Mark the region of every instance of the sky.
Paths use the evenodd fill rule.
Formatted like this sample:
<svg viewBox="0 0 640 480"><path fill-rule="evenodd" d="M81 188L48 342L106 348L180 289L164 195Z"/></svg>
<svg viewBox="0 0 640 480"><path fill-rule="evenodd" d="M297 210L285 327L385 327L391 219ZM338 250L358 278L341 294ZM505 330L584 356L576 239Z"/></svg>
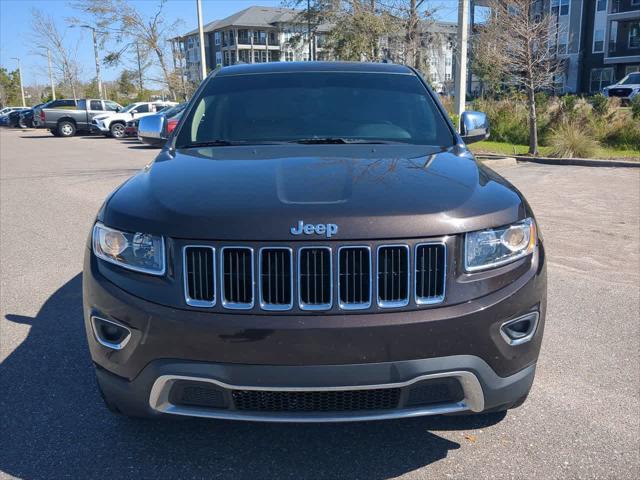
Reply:
<svg viewBox="0 0 640 480"><path fill-rule="evenodd" d="M53 16L58 24L59 30L64 31L65 41L70 45L78 45L78 60L82 67L81 78L87 81L95 77L95 64L90 30L75 28L68 28L65 19L79 14L70 6L70 0L0 0L0 65L11 71L16 68L17 62L13 57L21 58L24 85L48 84L47 60L34 53L34 45L30 42L31 30L31 11L35 8ZM205 24L215 19L220 19L252 5L273 6L282 6L282 0L202 0L203 20ZM163 9L168 24L180 18L183 22L178 33L184 33L197 27L196 0L168 0ZM427 0L428 8L436 8L441 20L456 21L458 0ZM154 12L158 4L158 0L129 0L140 12L150 14ZM107 81L115 79L124 66L109 69L102 65L102 78Z"/></svg>

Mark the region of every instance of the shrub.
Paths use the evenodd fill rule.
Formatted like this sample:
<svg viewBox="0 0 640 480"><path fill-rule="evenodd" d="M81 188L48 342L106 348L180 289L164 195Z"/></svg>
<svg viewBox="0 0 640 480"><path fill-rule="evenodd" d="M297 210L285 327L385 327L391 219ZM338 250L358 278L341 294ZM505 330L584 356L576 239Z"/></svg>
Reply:
<svg viewBox="0 0 640 480"><path fill-rule="evenodd" d="M627 116L619 116L616 120L607 126L607 130L601 140L604 145L615 148L635 150L640 151L640 124Z"/></svg>
<svg viewBox="0 0 640 480"><path fill-rule="evenodd" d="M590 98L590 102L593 108L594 113L599 116L603 116L607 114L609 110L609 106L608 97L607 97L601 93L599 93Z"/></svg>
<svg viewBox="0 0 640 480"><path fill-rule="evenodd" d="M576 95L575 95L568 94L561 97L560 98L561 103L565 112L569 113L573 111L578 98Z"/></svg>
<svg viewBox="0 0 640 480"><path fill-rule="evenodd" d="M640 94L634 97L631 101L631 106L632 118L635 120L640 120Z"/></svg>
<svg viewBox="0 0 640 480"><path fill-rule="evenodd" d="M596 152L598 148L598 142L579 124L571 122L565 122L551 132L549 139L549 144L551 148L550 156L561 158L588 158L593 156Z"/></svg>
<svg viewBox="0 0 640 480"><path fill-rule="evenodd" d="M473 104L473 109L485 112L489 118L491 129L491 139L500 142L506 142L516 144L528 144L528 115L525 103L521 102L516 99L510 98L496 101L477 99Z"/></svg>

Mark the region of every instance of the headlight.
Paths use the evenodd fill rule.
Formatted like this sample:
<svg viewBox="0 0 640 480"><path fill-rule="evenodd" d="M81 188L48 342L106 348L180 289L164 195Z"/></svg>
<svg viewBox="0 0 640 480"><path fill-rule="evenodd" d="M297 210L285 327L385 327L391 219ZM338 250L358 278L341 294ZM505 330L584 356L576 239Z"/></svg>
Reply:
<svg viewBox="0 0 640 480"><path fill-rule="evenodd" d="M163 237L138 232L134 233L124 232L107 227L100 223L96 223L93 230L92 242L94 254L99 258L131 270L156 275L163 275L165 271L165 262L164 241Z"/></svg>
<svg viewBox="0 0 640 480"><path fill-rule="evenodd" d="M530 217L514 224L499 228L467 233L465 237L465 269L471 272L496 267L514 261L527 255L534 251L537 239L535 223Z"/></svg>

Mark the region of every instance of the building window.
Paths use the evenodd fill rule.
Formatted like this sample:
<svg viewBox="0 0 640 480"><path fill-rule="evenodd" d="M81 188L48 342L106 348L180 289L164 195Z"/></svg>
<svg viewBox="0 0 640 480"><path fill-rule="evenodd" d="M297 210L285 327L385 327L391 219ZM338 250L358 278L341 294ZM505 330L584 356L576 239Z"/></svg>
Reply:
<svg viewBox="0 0 640 480"><path fill-rule="evenodd" d="M603 88L613 83L613 68L597 68L591 70L590 75L590 92L594 93L602 91Z"/></svg>
<svg viewBox="0 0 640 480"><path fill-rule="evenodd" d="M604 11L606 10L607 4L607 0L597 0L596 5L596 10L597 12Z"/></svg>
<svg viewBox="0 0 640 480"><path fill-rule="evenodd" d="M631 73L638 72L640 72L640 65L629 65L625 67L625 76Z"/></svg>
<svg viewBox="0 0 640 480"><path fill-rule="evenodd" d="M253 33L253 43L255 44L262 45L266 44L266 33L267 32L263 31L254 30Z"/></svg>
<svg viewBox="0 0 640 480"><path fill-rule="evenodd" d="M245 29L241 30L238 30L238 44L249 44L251 43L249 39L249 31Z"/></svg>
<svg viewBox="0 0 640 480"><path fill-rule="evenodd" d="M640 22L632 22L629 24L629 28L628 49L640 49Z"/></svg>
<svg viewBox="0 0 640 480"><path fill-rule="evenodd" d="M631 0L631 5L640 5L640 0Z"/></svg>
<svg viewBox="0 0 640 480"><path fill-rule="evenodd" d="M569 0L551 0L551 11L557 15L564 16L569 15Z"/></svg>
<svg viewBox="0 0 640 480"><path fill-rule="evenodd" d="M595 53L603 53L604 51L604 34L605 36L604 30L595 30L594 33L593 48L592 52Z"/></svg>
<svg viewBox="0 0 640 480"><path fill-rule="evenodd" d="M450 72L446 72L445 75L445 81L450 81L452 76Z"/></svg>
<svg viewBox="0 0 640 480"><path fill-rule="evenodd" d="M559 93L564 93L565 89L565 85L566 81L565 72L561 72L554 75L553 80L554 85L554 89Z"/></svg>
<svg viewBox="0 0 640 480"><path fill-rule="evenodd" d="M220 45L221 43L220 32L216 31L214 34L214 39L215 45Z"/></svg>
<svg viewBox="0 0 640 480"><path fill-rule="evenodd" d="M566 54L567 52L568 36L568 32L563 32L559 34L558 43L558 48L557 50L558 54Z"/></svg>

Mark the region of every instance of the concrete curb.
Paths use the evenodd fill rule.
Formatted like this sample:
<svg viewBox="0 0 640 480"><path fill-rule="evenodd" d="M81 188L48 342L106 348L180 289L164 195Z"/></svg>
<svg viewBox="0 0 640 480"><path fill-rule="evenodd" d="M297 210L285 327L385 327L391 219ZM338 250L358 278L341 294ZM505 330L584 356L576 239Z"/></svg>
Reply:
<svg viewBox="0 0 640 480"><path fill-rule="evenodd" d="M503 157L489 158L477 157L483 164L491 168L495 167L497 168L502 167L506 167L517 166L518 162L517 162L516 158L510 157Z"/></svg>
<svg viewBox="0 0 640 480"><path fill-rule="evenodd" d="M551 165L569 165L578 166L603 167L640 168L640 161L620 160L587 159L575 158L561 158L539 157L534 157L517 155L512 157L508 157L490 154L475 154L476 158L484 162L489 166L493 165L502 166L494 163L488 163L494 160L504 159L515 160L518 162L526 162Z"/></svg>

